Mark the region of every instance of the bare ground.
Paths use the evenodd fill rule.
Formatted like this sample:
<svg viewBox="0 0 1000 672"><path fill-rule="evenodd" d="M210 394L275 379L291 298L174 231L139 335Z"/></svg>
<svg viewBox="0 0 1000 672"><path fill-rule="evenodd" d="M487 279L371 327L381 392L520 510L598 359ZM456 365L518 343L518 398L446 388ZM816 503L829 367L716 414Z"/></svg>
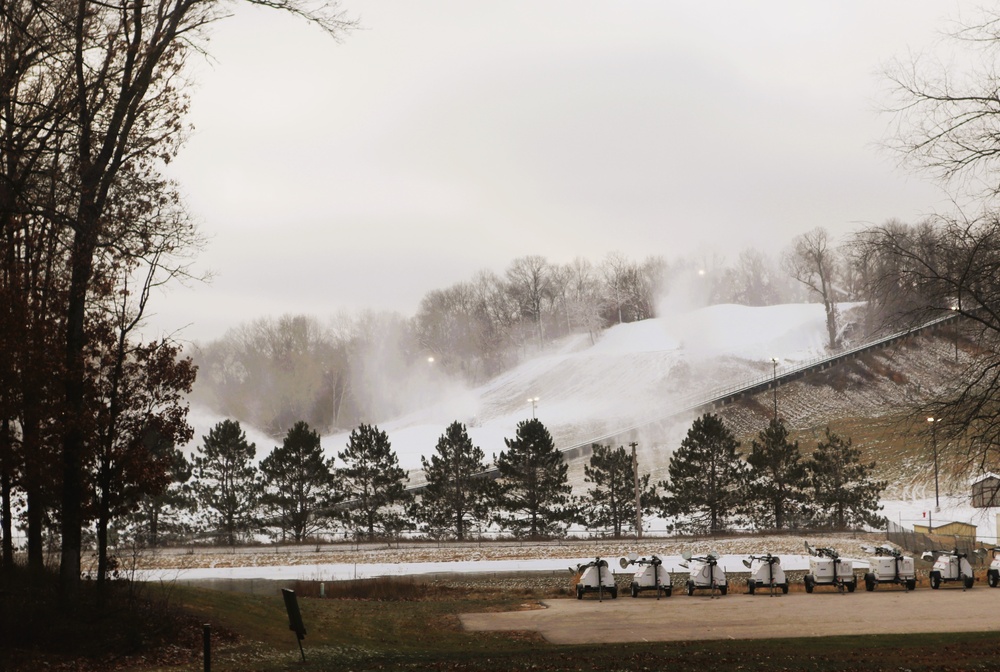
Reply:
<svg viewBox="0 0 1000 672"><path fill-rule="evenodd" d="M729 594L723 597L675 595L657 600L652 595L601 601L589 595L582 600L560 599L543 601L544 609L514 612L462 614L461 625L471 631L534 631L554 644L576 644L802 637L899 633L1000 631L1000 611L995 607L1000 594L981 583L967 592L959 587L921 588L907 593L899 588L877 588L875 592L838 593L830 589L818 589L812 594L796 592L772 597L766 594Z"/></svg>

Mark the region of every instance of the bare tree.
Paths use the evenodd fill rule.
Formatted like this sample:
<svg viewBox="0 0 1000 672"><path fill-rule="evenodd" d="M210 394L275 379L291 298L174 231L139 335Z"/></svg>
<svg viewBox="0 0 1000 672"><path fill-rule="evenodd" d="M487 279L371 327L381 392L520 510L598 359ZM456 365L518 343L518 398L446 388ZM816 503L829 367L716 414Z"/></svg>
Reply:
<svg viewBox="0 0 1000 672"><path fill-rule="evenodd" d="M965 72L957 71L951 66L925 58L893 61L884 71L890 92L884 106L895 124L886 145L907 164L928 172L948 184L973 194L994 196L1000 194L998 172L1000 157L1000 77L995 66L1000 46L1000 9L985 7L973 21L957 25L949 34L950 41L980 55L979 61Z"/></svg>
<svg viewBox="0 0 1000 672"><path fill-rule="evenodd" d="M873 292L878 298L900 292L903 298L895 300L899 317L914 325L923 324L934 318L954 316L963 338L970 342L968 365L956 373L949 388L919 410L919 415L939 418L933 427L939 436L965 444L971 464L978 469L997 469L1000 449L1000 280L1000 218L997 213L989 212L971 220L940 216L913 228L889 224L867 230L864 241L886 262L879 266L879 274L872 278ZM877 298L882 303L889 303L892 299Z"/></svg>
<svg viewBox="0 0 1000 672"><path fill-rule="evenodd" d="M825 229L820 227L799 236L793 241L792 248L783 259L786 269L790 275L818 295L824 306L828 339L828 346L831 350L836 349L838 342L838 322L835 282L838 260Z"/></svg>
<svg viewBox="0 0 1000 672"><path fill-rule="evenodd" d="M550 267L545 258L537 255L528 255L514 260L506 270L506 276L511 296L519 304L521 314L533 323L538 345L540 348L543 342L542 323L543 306L551 294Z"/></svg>
<svg viewBox="0 0 1000 672"><path fill-rule="evenodd" d="M227 6L211 0L155 0L147 3L118 0L100 4L81 0L74 4L56 4L51 8L72 31L67 37L68 57L61 60L74 78L66 114L74 133L74 152L66 161L71 168L72 206L66 216L73 234L69 254L70 279L66 314L64 397L67 418L82 418L85 410L87 325L88 305L95 278L95 257L108 235L106 211L124 168L135 167L135 172L151 175L174 155L183 137L182 115L186 109L184 66L187 56L203 49L206 27L227 14ZM60 584L66 596L80 581L86 443L84 427L78 422L68 422L62 439L62 491ZM280 8L310 20L334 35L347 26L335 6L321 5L315 12L298 0L261 0L258 4Z"/></svg>

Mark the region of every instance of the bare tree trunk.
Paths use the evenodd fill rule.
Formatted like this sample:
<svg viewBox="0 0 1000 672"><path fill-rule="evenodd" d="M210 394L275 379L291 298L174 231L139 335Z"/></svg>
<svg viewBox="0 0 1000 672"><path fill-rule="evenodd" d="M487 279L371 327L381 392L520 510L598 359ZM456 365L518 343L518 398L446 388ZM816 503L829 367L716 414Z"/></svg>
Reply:
<svg viewBox="0 0 1000 672"><path fill-rule="evenodd" d="M3 536L2 543L2 568L7 571L14 567L13 550L11 502L12 472L12 450L10 424L10 420L5 418L3 422L2 433L0 437L0 532Z"/></svg>

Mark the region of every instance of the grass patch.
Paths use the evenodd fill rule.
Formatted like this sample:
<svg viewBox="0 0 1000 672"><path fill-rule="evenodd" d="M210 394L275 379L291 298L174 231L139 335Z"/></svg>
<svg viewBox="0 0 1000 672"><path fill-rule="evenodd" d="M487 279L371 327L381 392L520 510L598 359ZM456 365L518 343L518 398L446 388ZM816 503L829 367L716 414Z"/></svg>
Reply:
<svg viewBox="0 0 1000 672"><path fill-rule="evenodd" d="M212 669L218 672L241 670L281 671L462 670L470 672L668 670L699 672L707 670L909 670L913 671L994 669L1000 650L995 633L937 634L572 646L550 645L533 633L469 633L460 629L458 613L526 608L547 594L513 595L507 590L442 585L405 579L385 579L376 581L328 583L327 599L300 596L299 603L308 634L305 641L306 663L301 662L295 635L289 630L281 595L253 595L165 585L145 588L160 617L169 613L173 627L137 620L133 627L143 632L173 632L170 637L153 638L144 633L140 647L129 654L104 655L84 645L86 638L105 647L108 630L126 626L121 619L64 622L58 636L70 635L79 647L77 651L39 649L39 640L31 648L15 641L11 632L4 632L0 669L133 670L151 672L201 669L201 623L211 623L214 632ZM6 608L10 594L4 593L5 626L12 625ZM398 589L398 597L386 594Z"/></svg>

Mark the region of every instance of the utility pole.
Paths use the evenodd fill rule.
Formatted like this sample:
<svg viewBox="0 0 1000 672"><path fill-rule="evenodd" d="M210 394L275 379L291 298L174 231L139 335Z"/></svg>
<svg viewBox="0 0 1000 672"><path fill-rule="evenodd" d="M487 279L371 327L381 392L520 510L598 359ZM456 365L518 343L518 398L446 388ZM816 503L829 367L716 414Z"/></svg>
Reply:
<svg viewBox="0 0 1000 672"><path fill-rule="evenodd" d="M640 492L637 453L637 443L633 441L629 444L632 449L632 464L634 480L635 507L636 511L636 539L642 539L642 516L640 498Z"/></svg>
<svg viewBox="0 0 1000 672"><path fill-rule="evenodd" d="M941 418L929 417L926 420L932 424L932 442L934 466L935 500L935 510L940 512L939 493L939 479L938 458L938 454L936 436L936 427Z"/></svg>

